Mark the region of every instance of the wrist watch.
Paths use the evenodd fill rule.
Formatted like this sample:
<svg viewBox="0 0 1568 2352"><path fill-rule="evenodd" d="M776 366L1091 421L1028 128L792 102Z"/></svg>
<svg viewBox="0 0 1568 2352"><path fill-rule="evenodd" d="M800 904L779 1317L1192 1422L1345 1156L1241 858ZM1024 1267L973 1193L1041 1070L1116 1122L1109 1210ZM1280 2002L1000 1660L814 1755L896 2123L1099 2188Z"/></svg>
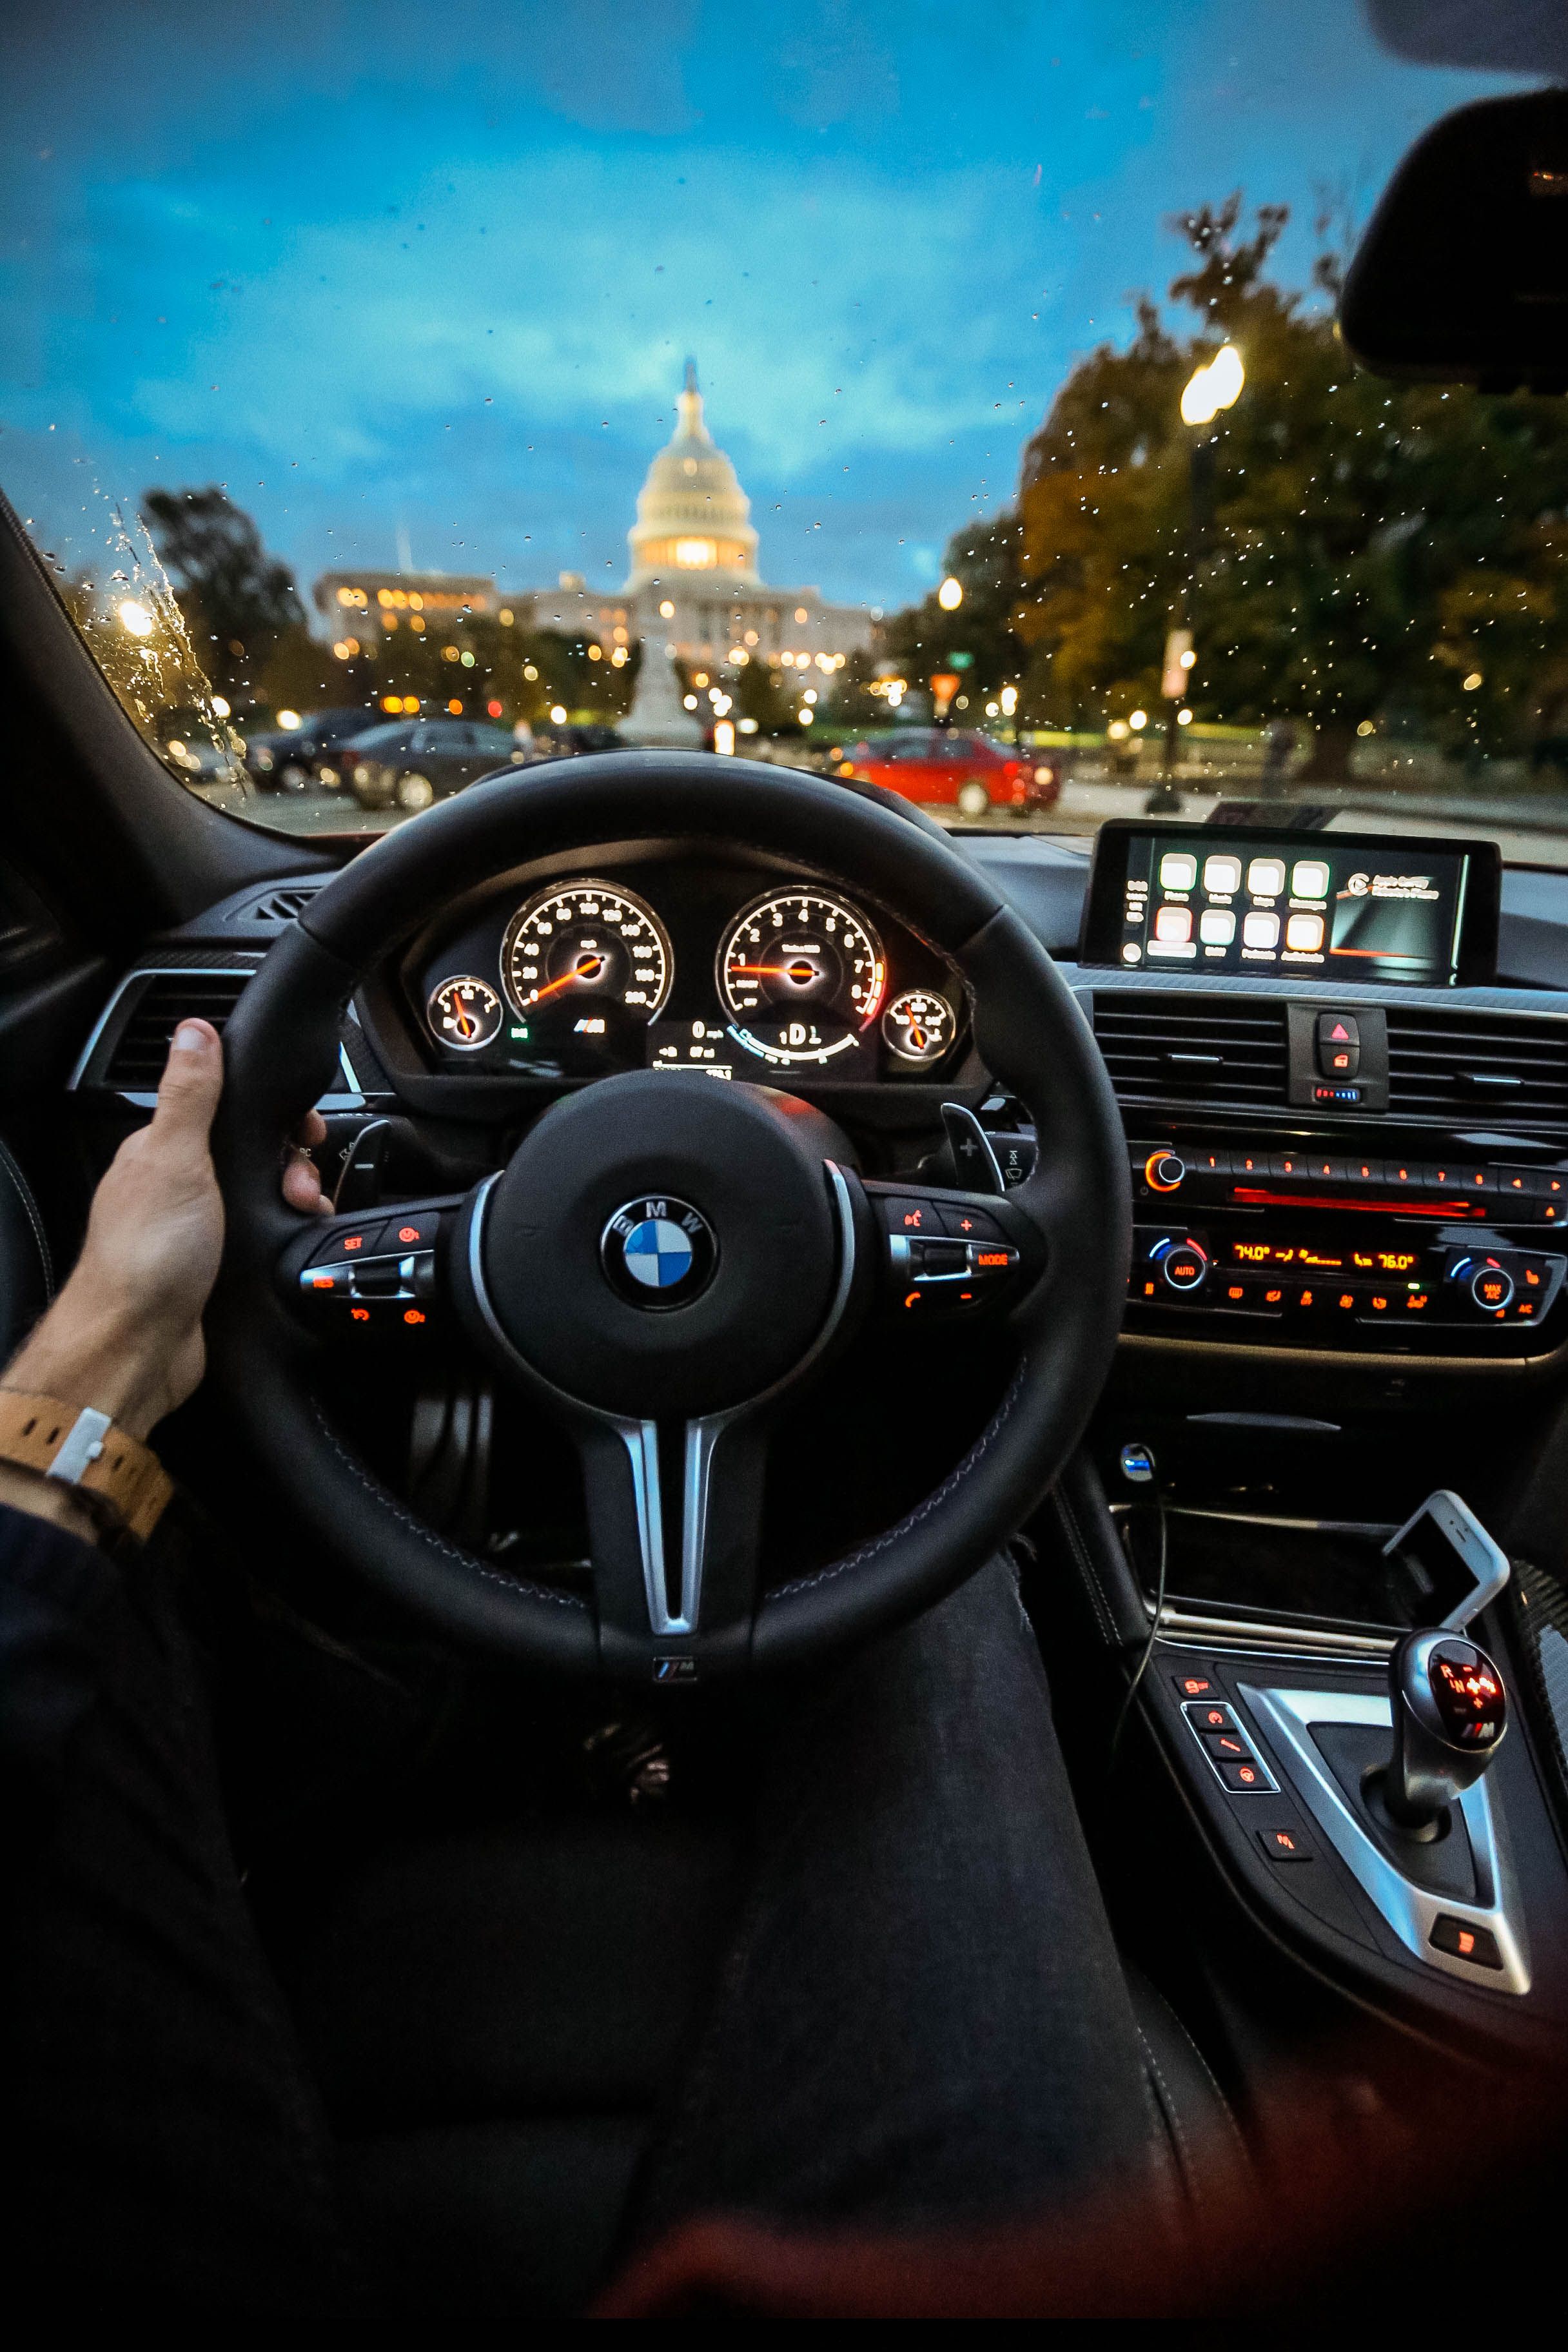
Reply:
<svg viewBox="0 0 1568 2352"><path fill-rule="evenodd" d="M0 1390L0 1461L66 1486L75 1493L102 1529L111 1534L128 1533L142 1543L151 1535L173 1494L174 1484L153 1452L100 1411L67 1404L48 1397Z"/></svg>

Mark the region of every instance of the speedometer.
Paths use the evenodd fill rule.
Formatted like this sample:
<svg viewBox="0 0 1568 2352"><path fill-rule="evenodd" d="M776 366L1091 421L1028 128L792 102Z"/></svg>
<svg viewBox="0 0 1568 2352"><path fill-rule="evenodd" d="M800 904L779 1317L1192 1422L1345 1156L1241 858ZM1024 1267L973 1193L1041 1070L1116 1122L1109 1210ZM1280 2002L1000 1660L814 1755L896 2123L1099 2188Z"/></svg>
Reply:
<svg viewBox="0 0 1568 2352"><path fill-rule="evenodd" d="M542 890L521 908L506 929L500 957L501 983L521 1027L512 1032L534 1056L548 1055L565 1066L595 1066L614 1057L616 1039L641 1059L640 1032L664 1007L673 981L673 955L668 933L649 906L633 894L588 878Z"/></svg>
<svg viewBox="0 0 1568 2352"><path fill-rule="evenodd" d="M856 1063L862 1053L886 992L886 963L881 944L867 918L846 903L815 891L791 891L762 899L742 913L721 945L716 978L737 1042L767 1061L789 1065Z"/></svg>

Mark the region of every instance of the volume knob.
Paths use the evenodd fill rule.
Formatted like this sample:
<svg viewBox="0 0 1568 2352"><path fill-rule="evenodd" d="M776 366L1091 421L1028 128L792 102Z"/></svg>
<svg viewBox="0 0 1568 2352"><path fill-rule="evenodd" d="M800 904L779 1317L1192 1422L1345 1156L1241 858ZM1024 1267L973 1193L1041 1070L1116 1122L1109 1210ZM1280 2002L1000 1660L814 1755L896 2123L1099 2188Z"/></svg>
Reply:
<svg viewBox="0 0 1568 2352"><path fill-rule="evenodd" d="M1150 1155L1145 1164L1145 1177L1152 1189L1160 1192L1172 1192L1178 1188L1186 1172L1184 1162L1174 1152L1158 1151Z"/></svg>

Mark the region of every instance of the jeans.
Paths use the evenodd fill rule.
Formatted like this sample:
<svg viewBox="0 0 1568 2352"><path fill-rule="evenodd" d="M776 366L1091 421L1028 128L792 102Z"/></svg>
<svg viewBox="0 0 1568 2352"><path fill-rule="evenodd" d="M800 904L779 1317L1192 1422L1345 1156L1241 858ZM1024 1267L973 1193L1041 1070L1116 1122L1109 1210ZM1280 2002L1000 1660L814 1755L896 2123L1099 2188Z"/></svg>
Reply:
<svg viewBox="0 0 1568 2352"><path fill-rule="evenodd" d="M1152 2130L1133 2021L1055 1741L1043 1674L1010 1571L997 1561L918 1623L758 1701L758 1774L746 1879L710 2011L626 2229L633 2242L707 2210L910 2229L1037 2208L1152 2160ZM70 1673L90 1695L56 1771L38 1780L8 1759L4 2090L24 2177L11 2201L16 2263L46 2283L55 2307L116 2308L129 2294L160 2310L316 2318L353 2309L364 2287L335 2203L332 2142L284 2001L264 1963L227 1843L200 1684L178 1613L149 1562L100 1580L69 1631Z"/></svg>

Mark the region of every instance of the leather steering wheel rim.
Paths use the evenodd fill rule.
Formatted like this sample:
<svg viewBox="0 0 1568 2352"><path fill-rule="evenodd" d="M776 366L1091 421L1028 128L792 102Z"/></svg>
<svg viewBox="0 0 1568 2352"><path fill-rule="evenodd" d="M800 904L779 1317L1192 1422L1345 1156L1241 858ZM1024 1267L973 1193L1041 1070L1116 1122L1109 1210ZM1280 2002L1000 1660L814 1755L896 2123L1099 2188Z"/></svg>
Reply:
<svg viewBox="0 0 1568 2352"><path fill-rule="evenodd" d="M626 752L574 760L480 784L381 837L314 897L247 985L225 1035L226 1079L214 1150L228 1214L225 1269L208 1321L213 1375L262 1464L328 1549L368 1582L457 1641L559 1672L645 1671L604 1641L595 1605L479 1557L429 1528L341 1442L310 1393L306 1342L279 1288L278 1260L311 1223L282 1202L277 1177L287 1139L331 1081L343 1006L364 974L464 890L552 853L655 837L715 846L742 840L888 909L957 964L972 993L976 1045L988 1069L1023 1101L1041 1138L1036 1171L1008 1198L1042 1235L1046 1268L1009 1318L1018 1365L995 1414L960 1464L897 1525L834 1562L762 1593L742 1641L731 1641L719 1664L772 1668L798 1663L910 1618L957 1587L1012 1537L1049 1489L1081 1433L1109 1370L1121 1321L1131 1238L1130 1181L1121 1118L1089 1022L1044 948L979 870L936 833L879 801L802 772L698 754Z"/></svg>

